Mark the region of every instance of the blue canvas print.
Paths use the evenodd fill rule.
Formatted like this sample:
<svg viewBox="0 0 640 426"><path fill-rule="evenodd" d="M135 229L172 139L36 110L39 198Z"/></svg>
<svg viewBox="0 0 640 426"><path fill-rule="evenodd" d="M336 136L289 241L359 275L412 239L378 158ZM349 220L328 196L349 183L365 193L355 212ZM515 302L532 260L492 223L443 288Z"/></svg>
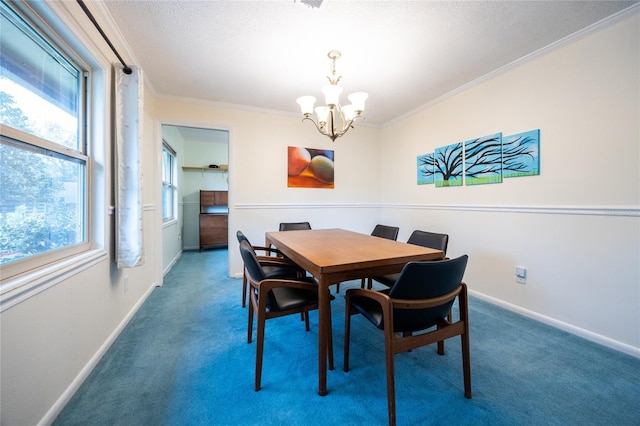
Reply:
<svg viewBox="0 0 640 426"><path fill-rule="evenodd" d="M540 143L540 129L529 131L503 137L503 178L540 175L540 159L539 155Z"/></svg>
<svg viewBox="0 0 640 426"><path fill-rule="evenodd" d="M437 148L435 150L435 187L441 187L462 186L463 182L463 143L457 143L448 146Z"/></svg>
<svg viewBox="0 0 640 426"><path fill-rule="evenodd" d="M465 179L466 185L475 185L497 183L501 183L503 178L502 169L502 133L496 133L494 134L470 140L465 142Z"/></svg>
<svg viewBox="0 0 640 426"><path fill-rule="evenodd" d="M417 156L417 185L434 184L434 153L422 155Z"/></svg>

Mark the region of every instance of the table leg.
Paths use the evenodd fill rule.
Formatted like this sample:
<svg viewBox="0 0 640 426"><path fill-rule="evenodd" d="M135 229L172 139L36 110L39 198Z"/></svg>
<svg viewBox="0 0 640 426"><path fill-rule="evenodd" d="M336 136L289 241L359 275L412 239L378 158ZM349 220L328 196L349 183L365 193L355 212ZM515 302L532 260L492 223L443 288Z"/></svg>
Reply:
<svg viewBox="0 0 640 426"><path fill-rule="evenodd" d="M327 393L327 357L329 328L330 303L328 286L321 277L317 277L319 284L319 292L318 296L319 300L318 312L319 310L318 355L318 371L319 375L318 394L324 397Z"/></svg>

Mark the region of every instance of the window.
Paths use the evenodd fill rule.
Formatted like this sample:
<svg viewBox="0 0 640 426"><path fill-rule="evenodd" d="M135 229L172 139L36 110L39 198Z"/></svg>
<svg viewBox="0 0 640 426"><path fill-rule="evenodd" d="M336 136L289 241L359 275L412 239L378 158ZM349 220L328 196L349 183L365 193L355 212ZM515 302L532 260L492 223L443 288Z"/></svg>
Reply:
<svg viewBox="0 0 640 426"><path fill-rule="evenodd" d="M176 219L177 185L176 178L177 174L176 155L175 151L171 148L167 142L163 140L162 161L162 183L163 187L162 194L162 202L163 222L171 221Z"/></svg>
<svg viewBox="0 0 640 426"><path fill-rule="evenodd" d="M88 245L87 224L87 163L85 125L86 98L85 91L87 74L55 41L48 37L19 12L3 1L0 5L0 26L2 30L0 41L0 267L46 256L61 258L76 252L79 247ZM3 279L8 277L3 268Z"/></svg>

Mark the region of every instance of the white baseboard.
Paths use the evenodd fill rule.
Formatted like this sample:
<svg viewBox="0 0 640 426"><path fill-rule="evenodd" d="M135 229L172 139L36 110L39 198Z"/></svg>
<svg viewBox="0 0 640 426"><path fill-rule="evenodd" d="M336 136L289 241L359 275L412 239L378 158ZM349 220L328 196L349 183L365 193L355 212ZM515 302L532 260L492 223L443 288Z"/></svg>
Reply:
<svg viewBox="0 0 640 426"><path fill-rule="evenodd" d="M183 252L181 249L177 254L171 261L169 265L167 266L163 272L163 277L171 270L181 256Z"/></svg>
<svg viewBox="0 0 640 426"><path fill-rule="evenodd" d="M629 345L598 334L552 318L504 301L469 289L469 294L490 303L504 308L535 320L578 336L588 340L640 359L640 348Z"/></svg>

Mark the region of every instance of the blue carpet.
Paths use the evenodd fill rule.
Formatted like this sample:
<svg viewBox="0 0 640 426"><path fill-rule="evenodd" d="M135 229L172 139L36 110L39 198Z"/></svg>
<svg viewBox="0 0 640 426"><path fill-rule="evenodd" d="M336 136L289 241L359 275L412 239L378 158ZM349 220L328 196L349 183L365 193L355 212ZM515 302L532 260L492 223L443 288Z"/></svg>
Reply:
<svg viewBox="0 0 640 426"><path fill-rule="evenodd" d="M185 252L165 278L165 286L156 288L54 423L58 425L290 425L387 424L384 336L358 315L352 321L350 372L343 372L344 290L359 285L359 281L344 282L332 306L336 369L328 372L328 396L317 395L317 312L311 312L311 331L306 333L298 315L267 320L261 392L254 392L255 344L246 344L247 309L241 307L241 280L227 278L227 251L222 249L202 252ZM471 363L473 400L464 399L459 337L446 341L446 356L438 356L433 345L396 356L397 423L401 425L640 425L640 360L609 349L471 297L470 306Z"/></svg>

